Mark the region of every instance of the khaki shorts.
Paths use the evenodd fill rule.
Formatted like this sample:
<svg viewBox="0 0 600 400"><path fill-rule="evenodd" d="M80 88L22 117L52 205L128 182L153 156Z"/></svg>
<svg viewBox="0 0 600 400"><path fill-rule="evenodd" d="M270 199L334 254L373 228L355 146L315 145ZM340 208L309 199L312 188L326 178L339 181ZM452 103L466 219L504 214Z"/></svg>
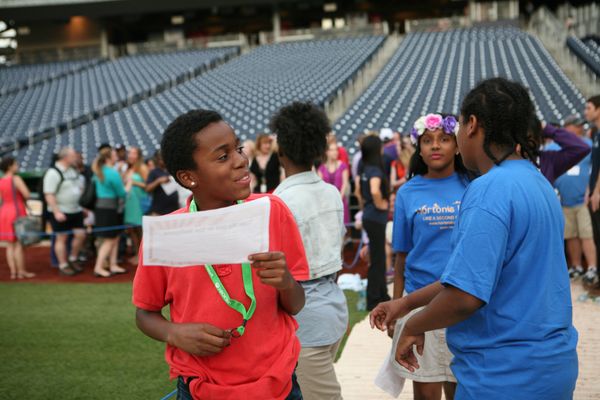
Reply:
<svg viewBox="0 0 600 400"><path fill-rule="evenodd" d="M563 212L565 220L564 235L565 239L571 239L576 238L585 239L589 239L593 238L593 234L591 218L588 208L584 205L574 207L563 207Z"/></svg>
<svg viewBox="0 0 600 400"><path fill-rule="evenodd" d="M428 383L435 382L457 382L451 370L450 366L453 356L449 350L446 341L446 329L442 329L431 331L425 333L425 341L423 355L421 356L415 352L420 368L416 370L412 373L400 365L395 359L395 354L397 345L400 335L407 320L414 314L420 311L423 308L418 308L403 318L397 321L395 328L392 347L390 356L390 360L397 375L400 377L418 382Z"/></svg>

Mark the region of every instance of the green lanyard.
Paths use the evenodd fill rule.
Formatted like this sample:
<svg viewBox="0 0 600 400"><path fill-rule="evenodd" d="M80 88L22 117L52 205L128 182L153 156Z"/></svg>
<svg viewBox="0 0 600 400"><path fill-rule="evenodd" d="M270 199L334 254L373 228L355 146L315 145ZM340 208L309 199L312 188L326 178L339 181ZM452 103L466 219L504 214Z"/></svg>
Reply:
<svg viewBox="0 0 600 400"><path fill-rule="evenodd" d="M247 311L243 304L231 298L211 264L205 264L205 268L217 291L223 300L227 305L241 314L243 319L242 325L241 325L234 330L241 336L244 334L247 322L252 318L256 307L256 300L253 287L252 274L250 263L242 263L242 273L244 289L246 294L251 300L250 306ZM199 211L194 199L192 199L189 208L190 213ZM238 204L242 203L244 201L238 201Z"/></svg>

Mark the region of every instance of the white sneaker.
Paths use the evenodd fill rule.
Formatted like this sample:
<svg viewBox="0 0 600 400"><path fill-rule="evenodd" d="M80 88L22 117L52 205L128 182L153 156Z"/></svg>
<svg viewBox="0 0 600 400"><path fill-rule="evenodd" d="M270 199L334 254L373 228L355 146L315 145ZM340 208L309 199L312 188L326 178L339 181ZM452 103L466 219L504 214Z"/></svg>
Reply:
<svg viewBox="0 0 600 400"><path fill-rule="evenodd" d="M583 276L582 281L587 284L593 285L599 282L598 274L596 269L591 269L586 272Z"/></svg>
<svg viewBox="0 0 600 400"><path fill-rule="evenodd" d="M570 280L571 279L575 279L583 275L584 273L583 268L581 267L570 267L568 271Z"/></svg>

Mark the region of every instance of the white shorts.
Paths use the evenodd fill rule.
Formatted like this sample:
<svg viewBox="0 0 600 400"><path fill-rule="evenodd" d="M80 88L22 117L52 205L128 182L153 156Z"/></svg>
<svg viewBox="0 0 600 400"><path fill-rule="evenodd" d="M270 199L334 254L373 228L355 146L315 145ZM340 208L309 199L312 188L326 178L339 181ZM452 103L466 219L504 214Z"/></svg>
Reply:
<svg viewBox="0 0 600 400"><path fill-rule="evenodd" d="M390 358L390 362L398 376L418 382L430 383L431 382L457 382L450 368L450 364L453 356L449 350L446 341L446 330L442 329L426 332L423 356L419 355L415 352L420 368L412 372L409 371L400 365L395 359L395 353L400 335L407 320L414 314L423 308L420 308L413 311L403 318L397 321L395 328Z"/></svg>
<svg viewBox="0 0 600 400"><path fill-rule="evenodd" d="M393 221L388 221L386 225L386 229L385 233L386 243L390 244L391 245L393 237Z"/></svg>

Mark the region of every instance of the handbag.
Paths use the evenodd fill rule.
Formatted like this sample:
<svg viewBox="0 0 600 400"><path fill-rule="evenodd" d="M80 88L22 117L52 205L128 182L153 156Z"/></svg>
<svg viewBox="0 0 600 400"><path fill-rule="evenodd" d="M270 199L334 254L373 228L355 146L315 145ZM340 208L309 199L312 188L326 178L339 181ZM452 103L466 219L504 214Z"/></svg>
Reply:
<svg viewBox="0 0 600 400"><path fill-rule="evenodd" d="M13 198L17 217L13 224L14 231L18 241L24 246L36 244L42 241L44 234L41 229L41 218L39 217L27 215L19 216L19 210L17 202L17 195L14 180L12 180L12 186Z"/></svg>

